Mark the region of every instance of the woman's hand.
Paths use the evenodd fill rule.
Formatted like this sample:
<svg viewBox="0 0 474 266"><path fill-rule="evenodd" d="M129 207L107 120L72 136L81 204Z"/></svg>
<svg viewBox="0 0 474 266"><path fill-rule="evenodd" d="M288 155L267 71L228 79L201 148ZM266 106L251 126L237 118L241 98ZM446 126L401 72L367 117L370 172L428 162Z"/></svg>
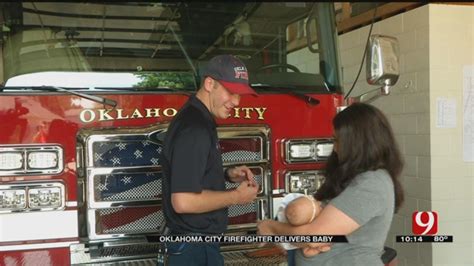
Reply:
<svg viewBox="0 0 474 266"><path fill-rule="evenodd" d="M310 247L306 247L302 249L303 255L306 257L310 257L315 256L323 252L326 252L330 250L332 245L328 244L324 246L315 247L315 248Z"/></svg>
<svg viewBox="0 0 474 266"><path fill-rule="evenodd" d="M302 248L302 252L305 258L306 257L312 257L318 255L321 251L320 252L319 248L315 248L305 247L307 248Z"/></svg>
<svg viewBox="0 0 474 266"><path fill-rule="evenodd" d="M257 233L259 235L274 235L275 233L272 224L277 223L276 221L267 219L267 220L258 221L257 228L258 228ZM282 246L273 244L271 243L262 243L258 246L261 247L276 247L279 251L281 253L285 255L287 254L287 252Z"/></svg>
<svg viewBox="0 0 474 266"><path fill-rule="evenodd" d="M330 250L331 248L331 244L329 243L295 243L294 245L301 247L302 247L303 254L305 257L309 257L317 255L322 252L326 252ZM256 232L260 235L273 235L277 234L275 227L280 223L279 222L272 220L265 220L258 222L258 232Z"/></svg>
<svg viewBox="0 0 474 266"><path fill-rule="evenodd" d="M275 235L274 228L273 226L277 223L278 223L277 221L266 219L268 220L263 220L258 222L257 227L258 229L257 234L260 235Z"/></svg>

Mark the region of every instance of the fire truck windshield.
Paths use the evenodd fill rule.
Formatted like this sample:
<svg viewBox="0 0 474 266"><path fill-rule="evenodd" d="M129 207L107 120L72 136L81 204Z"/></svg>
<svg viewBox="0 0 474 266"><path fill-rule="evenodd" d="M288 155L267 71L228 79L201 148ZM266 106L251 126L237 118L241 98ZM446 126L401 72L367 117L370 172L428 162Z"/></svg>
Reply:
<svg viewBox="0 0 474 266"><path fill-rule="evenodd" d="M2 26L0 48L1 53L0 68L4 70L0 78L0 83L9 86L56 86L65 88L146 90L163 89L194 91L199 84L199 73L210 58L218 54L234 54L243 60L248 67L250 80L254 88L259 91L286 92L280 88L290 89L297 93L331 93L341 91L333 5L329 3L297 2L237 2L193 2L177 3L125 2L91 3L69 2L0 2L0 22Z"/></svg>
<svg viewBox="0 0 474 266"><path fill-rule="evenodd" d="M108 90L134 89L139 90L195 90L196 86L192 73L188 72L120 72L97 72L50 71L46 72L39 72L19 75L8 79L5 85L9 89L24 87L25 88L43 86L56 86L71 89Z"/></svg>

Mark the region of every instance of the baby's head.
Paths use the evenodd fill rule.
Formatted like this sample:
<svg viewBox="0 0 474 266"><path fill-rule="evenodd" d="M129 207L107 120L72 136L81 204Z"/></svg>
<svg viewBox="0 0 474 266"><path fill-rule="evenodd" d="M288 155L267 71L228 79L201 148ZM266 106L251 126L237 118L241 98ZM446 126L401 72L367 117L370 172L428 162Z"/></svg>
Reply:
<svg viewBox="0 0 474 266"><path fill-rule="evenodd" d="M285 210L286 217L289 223L296 226L306 224L312 222L317 215L319 214L320 210L320 204L313 197L309 196L302 196L291 201L287 206Z"/></svg>

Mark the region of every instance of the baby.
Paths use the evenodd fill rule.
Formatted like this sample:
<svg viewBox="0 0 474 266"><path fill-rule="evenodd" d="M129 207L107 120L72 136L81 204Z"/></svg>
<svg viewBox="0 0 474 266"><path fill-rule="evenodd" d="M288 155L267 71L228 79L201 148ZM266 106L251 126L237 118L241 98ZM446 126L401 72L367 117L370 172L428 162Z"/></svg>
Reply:
<svg viewBox="0 0 474 266"><path fill-rule="evenodd" d="M296 226L311 223L322 210L321 203L315 200L312 196L304 195L293 200L289 202L285 210L285 215L289 224Z"/></svg>
<svg viewBox="0 0 474 266"><path fill-rule="evenodd" d="M322 210L321 203L320 201L317 201L311 196L298 193L290 193L284 197L279 208L277 212L277 221L288 223L295 226L311 223ZM281 246L287 250L296 249L298 248L288 243L281 243Z"/></svg>

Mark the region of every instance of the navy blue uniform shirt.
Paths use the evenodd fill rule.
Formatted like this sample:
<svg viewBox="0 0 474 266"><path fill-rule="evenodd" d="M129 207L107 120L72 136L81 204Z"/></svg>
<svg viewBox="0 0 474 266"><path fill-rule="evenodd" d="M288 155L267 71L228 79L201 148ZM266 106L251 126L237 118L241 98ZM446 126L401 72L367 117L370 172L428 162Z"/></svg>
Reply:
<svg viewBox="0 0 474 266"><path fill-rule="evenodd" d="M182 232L218 234L222 233L226 230L228 221L228 212L227 208L199 214L177 214L171 206L171 193L182 192L200 192L204 190L225 191L225 180L215 121L208 109L194 94L184 105L169 125L165 138L160 160L163 170L163 210L167 225L174 232ZM206 204L205 201L198 204Z"/></svg>

